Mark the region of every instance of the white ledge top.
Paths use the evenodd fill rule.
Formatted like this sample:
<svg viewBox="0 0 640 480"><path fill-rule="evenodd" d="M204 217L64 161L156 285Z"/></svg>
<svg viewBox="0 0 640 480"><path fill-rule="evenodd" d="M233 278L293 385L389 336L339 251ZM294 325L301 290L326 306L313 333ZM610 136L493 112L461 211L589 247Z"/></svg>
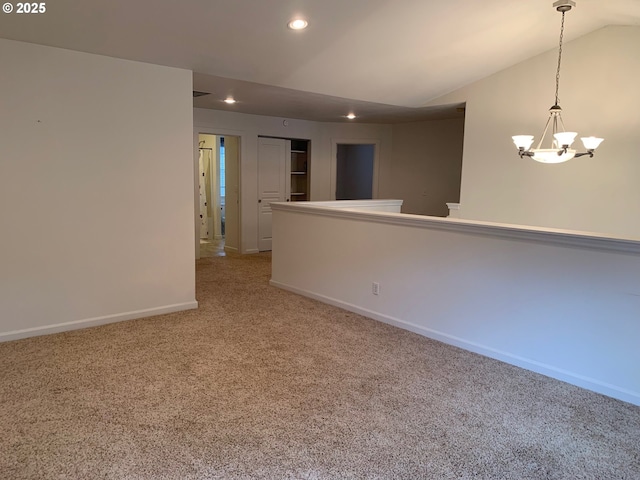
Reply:
<svg viewBox="0 0 640 480"><path fill-rule="evenodd" d="M271 208L275 211L285 211L305 214L326 216L429 229L444 230L463 233L524 240L552 244L558 244L576 247L636 254L640 255L640 239L631 238L587 232L550 228L469 220L377 211L371 210L363 211L362 207L401 205L402 200L371 200L365 201L291 202L271 202Z"/></svg>

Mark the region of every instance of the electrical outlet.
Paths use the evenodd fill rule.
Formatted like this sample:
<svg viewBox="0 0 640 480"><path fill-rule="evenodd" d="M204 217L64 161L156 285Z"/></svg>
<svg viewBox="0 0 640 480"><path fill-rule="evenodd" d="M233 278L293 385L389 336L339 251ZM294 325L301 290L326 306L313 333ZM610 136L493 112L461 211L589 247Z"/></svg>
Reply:
<svg viewBox="0 0 640 480"><path fill-rule="evenodd" d="M373 295L379 295L380 289L380 284L377 282L373 282L372 285L372 291Z"/></svg>

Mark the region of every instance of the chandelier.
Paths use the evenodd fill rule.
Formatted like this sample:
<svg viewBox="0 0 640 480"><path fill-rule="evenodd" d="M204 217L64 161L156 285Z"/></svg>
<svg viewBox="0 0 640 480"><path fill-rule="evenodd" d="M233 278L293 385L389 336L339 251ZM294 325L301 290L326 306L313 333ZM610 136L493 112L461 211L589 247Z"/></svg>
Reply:
<svg viewBox="0 0 640 480"><path fill-rule="evenodd" d="M562 14L555 91L555 102L549 111L549 116L541 138L536 148L530 149L535 137L531 135L517 135L512 137L521 158L525 156L542 163L560 163L565 162L575 157L580 157L586 155L593 157L595 150L604 139L591 136L581 138L586 152L577 153L575 149L571 148L577 134L576 132L566 132L562 118L562 110L559 104L559 95L558 97L565 15L576 3L571 0L558 0L552 5ZM543 148L543 142L551 125L552 137L548 148Z"/></svg>

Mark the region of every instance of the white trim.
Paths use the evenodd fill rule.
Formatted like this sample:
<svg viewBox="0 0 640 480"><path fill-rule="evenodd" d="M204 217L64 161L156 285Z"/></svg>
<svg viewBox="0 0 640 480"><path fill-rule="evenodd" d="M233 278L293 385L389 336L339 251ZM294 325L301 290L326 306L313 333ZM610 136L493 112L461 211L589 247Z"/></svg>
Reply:
<svg viewBox="0 0 640 480"><path fill-rule="evenodd" d="M238 130L222 128L215 127L208 123L194 123L194 128L197 132L195 133L201 133L214 135L227 136L232 136L241 137L246 134L243 130ZM198 131L200 129L211 130L209 131Z"/></svg>
<svg viewBox="0 0 640 480"><path fill-rule="evenodd" d="M123 321L160 315L198 308L198 301L189 302L133 311L104 316L85 319L50 325L0 333L0 342L16 340L36 336L63 332L91 327Z"/></svg>
<svg viewBox="0 0 640 480"><path fill-rule="evenodd" d="M372 196L374 200L378 197L379 187L380 144L380 139L363 138L341 139L332 138L332 151L330 171L330 197L334 202L336 199L337 177L337 144L362 145L374 145L374 158L373 175Z"/></svg>
<svg viewBox="0 0 640 480"><path fill-rule="evenodd" d="M447 206L449 211L448 217L451 218L460 218L460 203L446 203Z"/></svg>
<svg viewBox="0 0 640 480"><path fill-rule="evenodd" d="M304 204L282 203L271 203L272 209L348 219L421 228L451 231L467 234L481 235L576 247L636 254L640 254L640 239L627 238L586 232L486 222L459 219L370 211L360 211L323 206L320 202L310 202Z"/></svg>
<svg viewBox="0 0 640 480"><path fill-rule="evenodd" d="M230 253L238 253L238 249L234 247L227 247L225 244L224 250L225 252Z"/></svg>
<svg viewBox="0 0 640 480"><path fill-rule="evenodd" d="M196 260L201 258L200 247L200 230L199 215L200 211L199 198L199 133L195 127L193 136L194 140L193 165L193 174L194 186L193 184L194 193L193 218L194 222L193 226L194 232L195 242L194 246L195 250L195 256Z"/></svg>
<svg viewBox="0 0 640 480"><path fill-rule="evenodd" d="M540 362L511 354L454 336L407 322L400 319L375 312L355 305L276 281L270 280L270 285L344 309L375 320L383 322L456 347L510 364L593 391L640 406L640 392L635 392L622 388Z"/></svg>
<svg viewBox="0 0 640 480"><path fill-rule="evenodd" d="M396 207L400 208L403 204L403 200L395 199L385 199L379 200L345 200L337 201L339 200L325 201L316 201L312 202L313 206L351 209L364 207L369 208L374 211L376 207Z"/></svg>

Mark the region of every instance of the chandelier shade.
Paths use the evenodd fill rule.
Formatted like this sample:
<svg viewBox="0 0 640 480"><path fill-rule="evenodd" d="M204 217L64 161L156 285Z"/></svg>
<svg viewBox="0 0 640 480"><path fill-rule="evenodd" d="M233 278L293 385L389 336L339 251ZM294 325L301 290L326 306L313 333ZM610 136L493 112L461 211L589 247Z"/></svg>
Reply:
<svg viewBox="0 0 640 480"><path fill-rule="evenodd" d="M535 139L533 135L516 135L512 137L521 158L528 157L542 163L562 163L574 158L586 155L593 157L595 151L604 139L592 136L581 138L586 151L578 153L575 149L570 148L579 133L565 131L561 108L559 104L559 85L565 15L576 3L571 0L558 0L553 5L562 15L558 55L555 92L555 103L549 110L549 116L541 138L535 149L531 149ZM548 147L542 146L550 126L551 133Z"/></svg>
<svg viewBox="0 0 640 480"><path fill-rule="evenodd" d="M553 135L555 139L555 144L557 148L561 148L562 146L566 145L570 147L573 143L578 132L558 132Z"/></svg>
<svg viewBox="0 0 640 480"><path fill-rule="evenodd" d="M529 149L533 143L534 139L534 135L516 135L512 137L515 145L518 149L529 150Z"/></svg>
<svg viewBox="0 0 640 480"><path fill-rule="evenodd" d="M591 136L589 137L582 137L581 139L586 150L595 150L600 144L604 139Z"/></svg>

